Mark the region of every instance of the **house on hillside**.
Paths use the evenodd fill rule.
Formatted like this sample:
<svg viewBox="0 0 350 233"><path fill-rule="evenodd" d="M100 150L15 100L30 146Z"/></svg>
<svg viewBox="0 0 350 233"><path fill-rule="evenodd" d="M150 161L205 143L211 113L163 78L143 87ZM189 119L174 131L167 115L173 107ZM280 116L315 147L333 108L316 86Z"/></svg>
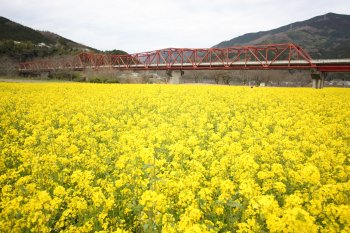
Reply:
<svg viewBox="0 0 350 233"><path fill-rule="evenodd" d="M43 42L39 43L36 45L39 47L44 47L48 48L51 47L47 45Z"/></svg>

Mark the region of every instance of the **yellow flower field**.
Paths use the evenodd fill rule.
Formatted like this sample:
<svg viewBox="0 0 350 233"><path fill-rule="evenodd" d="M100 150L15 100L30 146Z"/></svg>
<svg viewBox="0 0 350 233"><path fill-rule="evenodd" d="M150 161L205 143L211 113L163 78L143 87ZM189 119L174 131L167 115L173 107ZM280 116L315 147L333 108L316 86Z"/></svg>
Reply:
<svg viewBox="0 0 350 233"><path fill-rule="evenodd" d="M0 83L0 179L1 189L0 226L1 232L225 232L350 232L350 89L272 88L259 88L212 86L168 85L113 85L48 83L30 84Z"/></svg>

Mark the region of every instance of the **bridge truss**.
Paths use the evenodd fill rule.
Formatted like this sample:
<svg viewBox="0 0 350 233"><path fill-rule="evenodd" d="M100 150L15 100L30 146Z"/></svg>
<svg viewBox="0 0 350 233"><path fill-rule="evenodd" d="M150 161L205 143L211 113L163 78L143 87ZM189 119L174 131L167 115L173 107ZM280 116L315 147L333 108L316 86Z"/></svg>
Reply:
<svg viewBox="0 0 350 233"><path fill-rule="evenodd" d="M302 69L312 69L324 72L350 72L350 59L334 60L313 60L302 48L297 45L289 43L290 44L278 44L247 46L240 46L224 48L191 49L187 48L171 48L127 55L113 55L83 52L75 56L69 56L53 59L42 59L31 62L20 63L19 71L23 73L38 72L49 72L57 70L74 70L97 69L103 69L110 68L122 70L241 70Z"/></svg>

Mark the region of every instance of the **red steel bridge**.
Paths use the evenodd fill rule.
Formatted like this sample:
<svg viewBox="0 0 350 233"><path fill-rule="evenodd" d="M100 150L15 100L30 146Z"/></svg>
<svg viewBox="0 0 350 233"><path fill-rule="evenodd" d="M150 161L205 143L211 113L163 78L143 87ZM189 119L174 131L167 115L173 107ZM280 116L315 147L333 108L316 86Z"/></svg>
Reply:
<svg viewBox="0 0 350 233"><path fill-rule="evenodd" d="M220 48L191 49L187 48L171 48L127 55L112 55L84 52L74 56L70 56L52 59L43 59L30 62L21 63L19 67L19 72L25 73L36 72L47 72L66 69L71 70L100 69L112 68L122 70L262 70L271 70L275 69L279 70L288 69L313 69L322 72L350 72L350 59L329 59L315 60L310 57L307 52L297 45L291 44L277 44Z"/></svg>
<svg viewBox="0 0 350 233"><path fill-rule="evenodd" d="M50 72L60 70L69 70L80 71L90 69L147 70L251 70L283 70L296 69L311 70L313 79L317 80L324 79L323 74L329 72L350 72L350 54L348 59L322 59L316 60L311 58L310 55L299 46L291 43L286 44L277 44L246 46L240 46L224 48L204 48L200 49L178 48L171 48L139 53L123 55L113 55L83 52L75 56L70 56L52 59L43 59L30 62L21 63L19 67L19 72L23 74Z"/></svg>

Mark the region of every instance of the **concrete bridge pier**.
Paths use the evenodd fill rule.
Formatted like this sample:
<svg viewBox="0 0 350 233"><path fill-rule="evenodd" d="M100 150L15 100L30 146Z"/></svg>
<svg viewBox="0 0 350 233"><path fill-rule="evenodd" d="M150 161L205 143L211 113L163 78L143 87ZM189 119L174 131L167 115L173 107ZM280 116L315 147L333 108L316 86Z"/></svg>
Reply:
<svg viewBox="0 0 350 233"><path fill-rule="evenodd" d="M40 79L47 79L49 77L50 73L51 72L43 72L41 73L40 74Z"/></svg>
<svg viewBox="0 0 350 233"><path fill-rule="evenodd" d="M178 84L182 83L182 77L184 73L184 71L180 70L175 70L171 72L171 76L169 82L171 84Z"/></svg>
<svg viewBox="0 0 350 233"><path fill-rule="evenodd" d="M326 76L326 74L327 73L323 72L316 71L311 73L312 81L312 88L319 89L320 89L324 88L324 84Z"/></svg>

